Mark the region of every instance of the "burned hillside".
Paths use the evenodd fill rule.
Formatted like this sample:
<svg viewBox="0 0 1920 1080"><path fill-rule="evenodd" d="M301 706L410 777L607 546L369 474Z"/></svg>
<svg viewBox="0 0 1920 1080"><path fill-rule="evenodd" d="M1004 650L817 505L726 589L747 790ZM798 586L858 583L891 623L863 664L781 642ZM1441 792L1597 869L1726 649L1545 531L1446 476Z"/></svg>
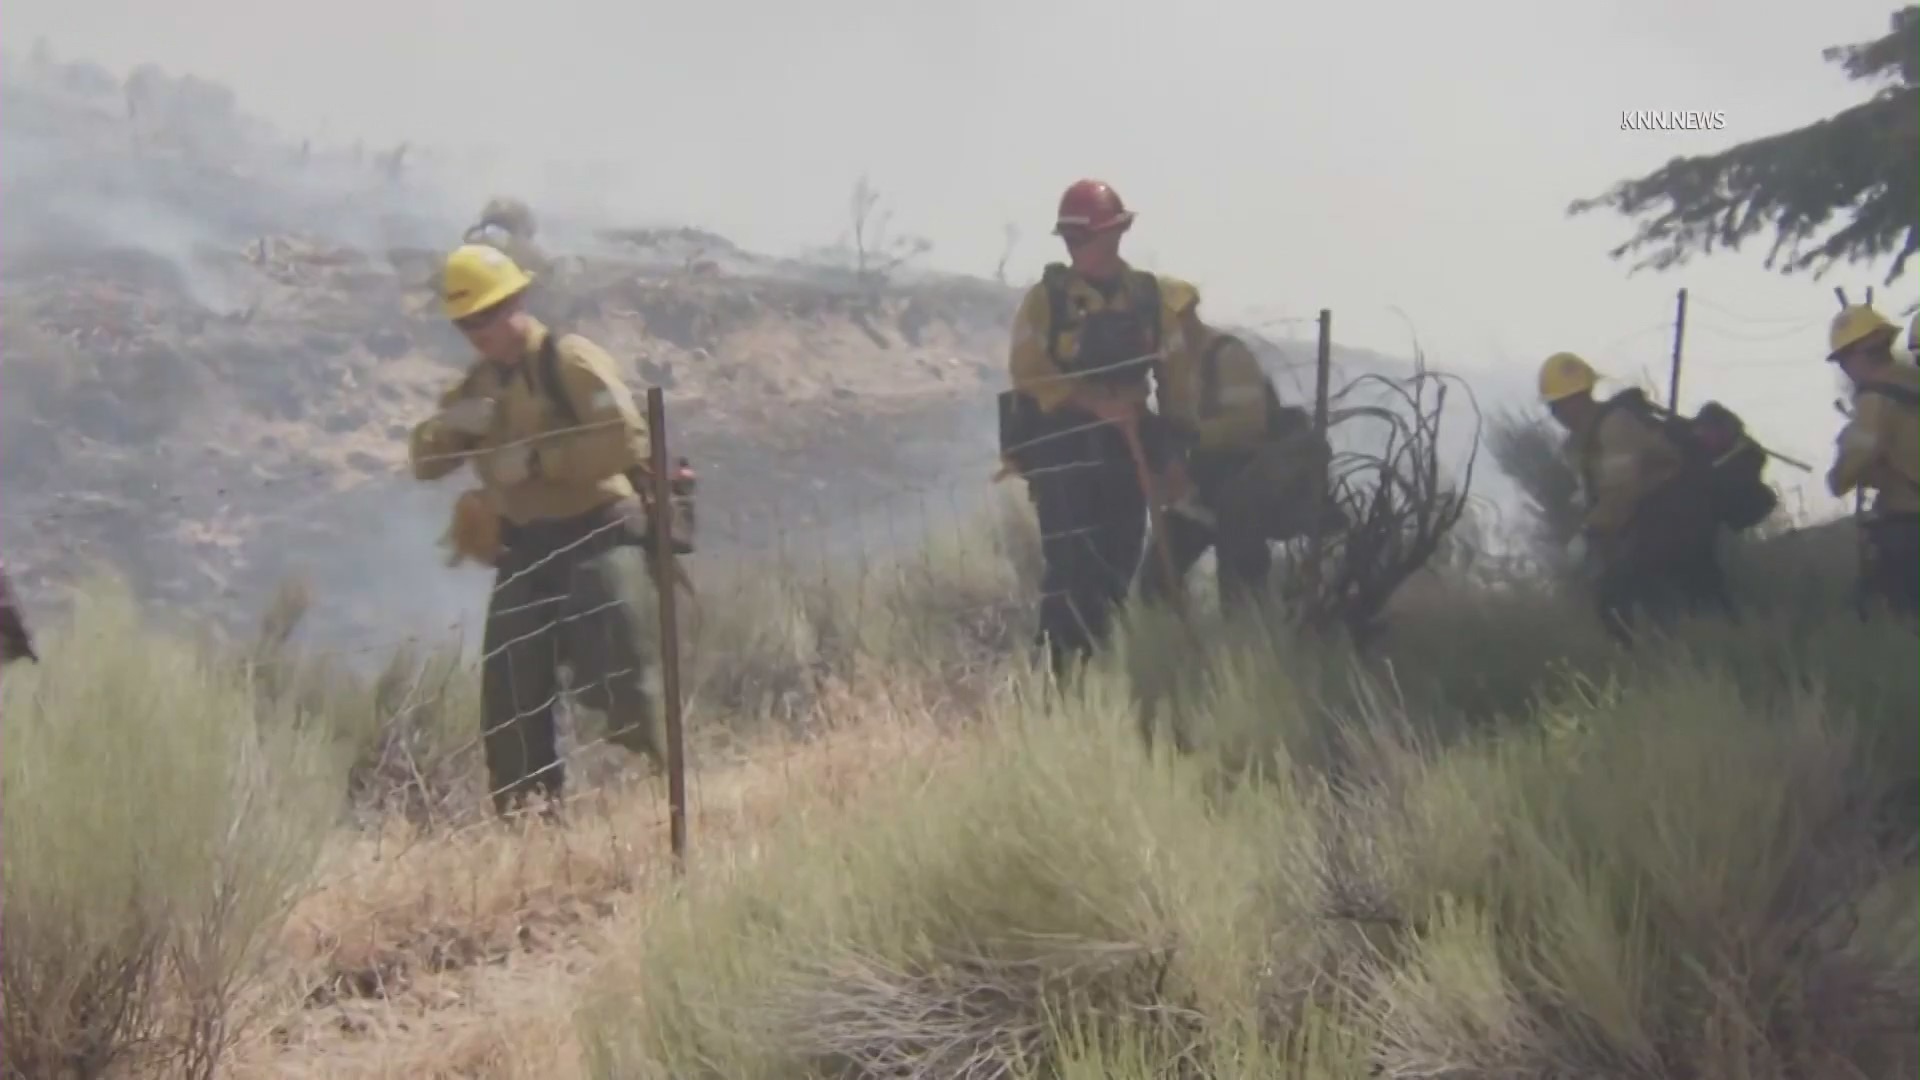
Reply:
<svg viewBox="0 0 1920 1080"><path fill-rule="evenodd" d="M401 214L396 207L433 205L422 185L370 168L324 213L311 170L343 174L353 164L264 139L203 83L147 78L141 102L166 101L169 88L200 111L128 110L97 69L49 62L8 68L5 84L6 248L0 267L4 362L0 454L8 489L5 549L30 600L49 601L53 588L96 559L120 567L153 602L211 608L256 606L283 574L306 573L340 599L360 591L405 604L377 585L384 573L411 589L438 564L431 547L454 493L411 483L405 472L405 434L469 358L432 299L436 263L474 207ZM979 281L929 278L893 286L747 254L700 230L611 230L555 257L530 302L545 319L589 334L631 365L630 378L667 389L677 441L700 460L714 499L743 505L770 499L809 482L808 455L865 454L870 462L839 462L830 475L839 487L855 481L860 464L882 476L892 459L868 428L859 446L815 447L848 436L838 417L914 416L949 398L976 398L995 376L1014 293ZM969 405L955 421L987 430L991 410Z"/></svg>
<svg viewBox="0 0 1920 1080"><path fill-rule="evenodd" d="M0 74L0 225L7 239L0 257L0 458L10 506L0 540L30 605L55 602L59 586L96 561L120 569L148 601L244 619L290 574L319 587L316 624L342 632L431 630L473 610L479 590L441 565L435 547L458 485L416 485L405 473L405 435L469 358L433 298L440 259L467 234L480 207L447 196L460 166L427 148L319 144L248 117L224 87L144 66L126 77L40 53ZM754 254L707 230L588 221L540 207L539 272L529 304L550 323L587 333L627 364L630 380L666 389L674 443L700 466L710 550L769 548L801 532L819 549L881 517L907 517L930 490L957 504L985 495L994 463L994 392L1003 385L1006 335L1018 288L975 278L937 274L844 250L796 260ZM1248 335L1289 401L1311 403L1314 346ZM1364 373L1410 374L1404 361L1336 347L1335 389ZM1470 454L1471 425L1449 424L1440 432L1450 466ZM1335 444L1379 435L1337 429Z"/></svg>

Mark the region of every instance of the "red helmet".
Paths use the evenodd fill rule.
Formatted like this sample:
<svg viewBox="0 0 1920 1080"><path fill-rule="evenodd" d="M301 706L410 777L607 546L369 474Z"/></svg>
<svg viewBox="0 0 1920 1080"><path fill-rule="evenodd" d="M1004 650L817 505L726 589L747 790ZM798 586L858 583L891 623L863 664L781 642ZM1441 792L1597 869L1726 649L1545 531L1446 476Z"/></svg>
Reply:
<svg viewBox="0 0 1920 1080"><path fill-rule="evenodd" d="M1061 197L1054 234L1075 229L1098 232L1129 227L1135 215L1126 209L1118 194L1104 181L1084 179L1071 184Z"/></svg>

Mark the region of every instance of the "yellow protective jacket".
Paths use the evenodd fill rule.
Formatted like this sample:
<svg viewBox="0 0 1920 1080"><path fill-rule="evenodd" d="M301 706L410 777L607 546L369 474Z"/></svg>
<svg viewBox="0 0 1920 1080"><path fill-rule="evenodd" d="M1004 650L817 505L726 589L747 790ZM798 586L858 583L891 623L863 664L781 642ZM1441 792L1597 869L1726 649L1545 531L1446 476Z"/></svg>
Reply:
<svg viewBox="0 0 1920 1080"><path fill-rule="evenodd" d="M1835 460L1826 477L1829 490L1838 497L1863 487L1875 492L1874 511L1885 514L1907 514L1920 512L1920 415L1911 401L1920 391L1920 368L1894 361L1855 391L1855 413L1838 438Z"/></svg>
<svg viewBox="0 0 1920 1080"><path fill-rule="evenodd" d="M1206 326L1194 315L1183 320L1183 349L1168 356L1160 386L1161 413L1192 436L1196 451L1249 450L1270 436L1278 404L1277 393L1250 348L1238 338Z"/></svg>
<svg viewBox="0 0 1920 1080"><path fill-rule="evenodd" d="M1155 322L1162 363L1142 366L1154 370L1158 384L1165 386L1164 358L1179 354L1187 348L1182 327L1183 317L1199 304L1196 287L1180 279L1133 270L1123 263L1121 276L1106 287L1094 284L1062 263L1047 266L1041 282L1027 291L1015 315L1008 367L1013 388L1033 399L1043 412L1052 413L1065 404L1077 385L1071 373L1078 355L1079 331L1085 316L1108 311L1131 310L1145 289L1126 287L1130 275L1140 275L1157 295L1159 313ZM1052 296L1056 293L1064 297L1066 310L1055 312ZM1143 378L1138 385L1142 405L1145 401L1147 382Z"/></svg>
<svg viewBox="0 0 1920 1080"><path fill-rule="evenodd" d="M470 461L491 502L509 522L524 525L536 520L574 517L635 495L625 470L648 463L649 448L647 427L611 357L592 341L575 334L562 335L555 343L556 371L579 422L570 426L564 409L548 398L537 370L540 347L551 331L530 318L527 346L521 361L509 367L481 359L440 400L441 409L467 397L492 397L497 407L492 430L478 439L444 427L431 417L414 427L409 445L413 474L421 480L439 479ZM489 453L501 447L531 445L535 452L532 475L518 484L506 485L495 476Z"/></svg>
<svg viewBox="0 0 1920 1080"><path fill-rule="evenodd" d="M1581 477L1589 505L1584 528L1599 538L1616 537L1636 523L1636 513L1649 498L1679 478L1686 464L1681 450L1652 423L1625 407L1608 408L1603 405L1596 421L1570 437L1568 447Z"/></svg>

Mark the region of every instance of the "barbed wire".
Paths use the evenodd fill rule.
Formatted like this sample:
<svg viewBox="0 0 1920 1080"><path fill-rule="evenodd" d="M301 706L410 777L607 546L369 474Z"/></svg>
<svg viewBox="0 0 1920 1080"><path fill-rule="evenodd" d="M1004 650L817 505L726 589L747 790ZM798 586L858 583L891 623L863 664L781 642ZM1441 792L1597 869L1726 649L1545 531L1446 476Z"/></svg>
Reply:
<svg viewBox="0 0 1920 1080"><path fill-rule="evenodd" d="M1688 300L1690 305L1696 304L1733 318L1744 324L1765 324L1796 323L1804 326L1831 320L1834 314L1831 310L1819 315L1776 314L1760 316L1736 310L1716 301L1711 297L1689 290Z"/></svg>
<svg viewBox="0 0 1920 1080"><path fill-rule="evenodd" d="M537 572L548 563L620 526L620 522L611 522L588 532L585 536L546 555L529 565L501 575L494 586L494 595L527 575ZM1008 450L1016 452L1035 448L1048 441L1085 434L1115 422L1098 418L1039 436ZM896 504L903 494L910 493L917 495L920 520L916 533L929 536L926 496L937 485L930 483L899 486L880 500ZM482 654L480 661L482 666L502 650L528 638L552 631L561 622L594 614L591 610L576 616L564 617ZM889 535L888 554L896 558L908 547L901 541L898 513L888 512L883 517ZM855 508L851 514L863 564L869 563L865 533L869 514L866 508ZM782 528L777 531L775 562L791 565L791 545L795 530ZM546 604L560 603L563 598L547 597L504 608L496 605L491 617L497 618ZM849 508L844 499L832 510L821 507L803 517L811 523L826 519L836 511L844 515ZM1087 462L1073 461L1039 468L1028 472L1032 476L1086 467ZM832 580L836 571L823 559L817 576L824 581ZM1036 541L1041 543L1077 534L1077 529L1061 533L1037 536ZM949 484L944 493L949 505L956 505L955 488ZM739 541L745 538L739 535L728 536L729 530L720 529L718 539ZM1155 357L1132 358L1126 364L1149 364ZM455 752L470 750L478 741L471 740ZM410 642L418 640L418 635L406 635L397 641ZM359 651L369 651L379 646L369 643ZM857 578L858 585L865 588L866 578ZM1075 372L1066 377L1085 377ZM920 545L924 557L925 547Z"/></svg>
<svg viewBox="0 0 1920 1080"><path fill-rule="evenodd" d="M897 631L884 623L909 619L903 611L915 588L943 584L929 544L910 544L900 526L909 521L920 536L958 535L963 519L979 520L980 508L962 508L957 487L948 489L950 517L943 517L938 504L924 496L883 516L883 527L890 535L884 554L869 547L864 520L851 538L816 536L811 555L802 552L803 530L780 529L790 540L781 550L778 565L741 564L742 576L732 583L751 592L756 585L788 586L810 580L847 586L833 601L848 607L841 616L871 623L879 619L882 636ZM428 827L417 830L401 848L381 851L379 861L387 866L430 843L450 842L491 825L498 817L517 818L527 811L512 809L499 816L484 804L542 776L569 770L595 752L618 742L617 731L581 740L521 778L486 788L464 814L430 816ZM644 668L618 667L585 684L558 685L541 700L513 709L512 714L437 752L441 759L470 758L489 739L558 709L565 699L596 694L610 701L614 681L640 673ZM500 659L563 627L566 623L605 614L618 604L602 603L544 621L536 629L496 643L478 658L481 665ZM1042 598L1014 586L1003 596L978 602L950 605L942 614L948 619L995 614L1007 617L1012 608L1028 609ZM399 706L381 722L387 728L403 726L412 714L435 707L437 698L419 692L416 678ZM961 581L1001 559L1001 553L961 543L951 551L971 564L951 573ZM334 888L366 868L351 866L322 880L320 888ZM702 680L698 671L690 682L689 719L698 715ZM609 789L569 785L568 803ZM545 597L511 610L528 611L543 603L570 603L571 594ZM700 808L698 770L689 770L695 812ZM707 662L697 642L691 642L691 667ZM780 508L763 508L764 518L787 518ZM556 552L540 561L549 565L561 558ZM912 647L926 651L932 643L919 640ZM891 597L875 593L890 587L897 592ZM417 778L422 770L411 766L407 772ZM893 555L890 567L883 560L883 554ZM815 519L817 509L800 515ZM624 775L609 783L625 783ZM924 631L926 623L909 628Z"/></svg>
<svg viewBox="0 0 1920 1080"><path fill-rule="evenodd" d="M750 711L794 714L824 680L846 676L867 642L902 637L923 654L941 642L935 637L978 622L997 648L1023 647L1040 593L1030 567L1009 569L1009 563L1037 560L1038 545L1080 534L1078 529L1024 535L1031 552L1009 551L1007 537L964 543L965 530L991 512L986 482L1005 455L999 447L982 445L978 458L953 461L945 475L904 478L877 495L786 493L781 505L701 508L703 555L692 558L700 594L746 605L720 617L741 620L749 632L811 638L805 649L775 640L779 671L749 672L754 656L736 655L737 671L722 670L728 651L744 647L715 637L734 627L691 626L680 631L688 670L684 696L688 718L725 724ZM524 596L502 603L502 595L610 540L625 521L609 520L494 576L486 620L519 620L546 607L555 613L501 641L486 640L478 656L460 663L466 673L504 662L520 649L549 650L554 669L564 667L560 640L573 628L611 614L619 600L578 607L571 592ZM418 831L416 842L462 835L496 820L486 803L532 778L562 772L616 741L616 731L577 742L514 783L486 786L466 823L434 806L422 765L383 740L405 737L417 717L454 706L447 689L426 690L423 669L415 668L395 706L377 720L382 750L374 766L403 765L429 805L429 827ZM554 674L540 700L496 722L480 721L466 737L432 749L440 762L468 760L494 736L567 709L584 699L614 701L617 680L643 677L649 667L644 663L604 672L579 684ZM249 663L257 673L339 657L400 653L465 629L463 622L356 644L345 649L258 656ZM428 455L419 461L469 463L488 454L603 429L620 420L570 425L508 442ZM1704 319L1688 325L1738 341L1776 341L1826 322L1823 317L1753 320L1787 327L1771 333L1742 334ZM1098 417L1043 434L1004 451L1010 454L1089 434L1116 422ZM1813 363L1813 358L1729 357L1722 353L1688 364L1689 370ZM938 607L939 619L917 618L914 606L956 580L974 588ZM785 592L782 603L805 606L807 590L830 592L838 610L796 611L761 605L769 595ZM1674 326L1663 318L1629 331L1601 348L1601 354ZM1270 377L1312 371L1316 363L1283 357L1264 365ZM1041 465L1023 473L1031 479L1090 467L1086 460ZM324 489L274 508L275 513L316 505L342 493ZM1101 374L1150 366L1163 358L1152 353L1128 359ZM1092 377L1094 372L1058 372L1041 377L1046 384ZM971 675L987 667L975 657L952 658ZM949 556L969 565L943 569L936 561ZM413 470L415 461L388 462L396 472ZM1317 321L1304 316L1269 319L1264 323ZM509 677L505 691L516 696L522 680ZM285 474L266 483L298 481L298 475ZM780 625L810 618L811 626ZM1726 311L1702 297L1700 306Z"/></svg>
<svg viewBox="0 0 1920 1080"><path fill-rule="evenodd" d="M162 493L160 497L173 502L198 497L225 497L227 487L244 486L254 490L268 490L280 486L316 484L316 491L291 501L277 502L270 512L283 516L298 514L364 487L365 482L337 489L338 465L319 461L309 465L295 465L268 477L234 479L213 493L203 488ZM1695 316L1689 319L1688 334L1697 329L1727 340L1753 343L1780 340L1824 323L1830 315L1788 315L1754 316L1739 312L1706 296L1689 292L1689 303L1734 317L1744 323L1786 325L1784 329L1759 333L1741 332ZM555 438L597 430L617 421L602 421L558 429L495 446L445 452L421 457L422 464L473 459L501 449L516 448ZM1774 357L1753 360L1719 355L1687 361L1688 369L1791 366L1794 358ZM1598 361L1621 346L1660 331L1672 332L1673 322L1670 317L1654 320L1605 342L1594 351ZM43 520L57 520L83 513L112 513L113 506L74 508L53 507L36 516ZM1315 363L1309 358L1267 364L1278 377L1311 371ZM411 473L414 463L404 458L379 462L371 471L363 465L362 472L379 471L398 477ZM1311 324L1317 317L1286 315L1265 322Z"/></svg>
<svg viewBox="0 0 1920 1080"><path fill-rule="evenodd" d="M1708 320L1689 318L1687 328L1690 333L1697 328L1727 339L1746 342L1765 342L1776 341L1801 334L1817 326L1824 327L1831 322L1831 316L1820 316L1792 323L1783 329L1762 333L1749 333L1720 326Z"/></svg>
<svg viewBox="0 0 1920 1080"><path fill-rule="evenodd" d="M1754 317L1739 313L1707 296L1692 296L1698 306L1730 314L1742 321L1788 323L1787 330L1761 334L1742 334L1697 318L1689 328L1696 326L1712 334L1726 334L1740 341L1776 340L1824 322L1826 316L1778 316ZM603 428L614 421L575 425L490 447L480 447L425 456L421 462L466 461L508 447L517 447ZM1799 362L1793 357L1742 358L1726 356L1722 353L1688 362L1688 370L1729 370L1744 367L1787 367ZM277 516L295 515L343 495L342 491L323 486L305 497L277 503L269 512ZM261 481L259 485L290 484L331 476L331 466L315 465L304 476L298 468ZM1663 330L1671 330L1671 320L1660 318L1619 336L1601 348L1602 355L1621 344ZM1312 360L1268 362L1269 373L1282 377L1313 369ZM419 635L409 634L384 642L371 643L349 650L354 654L379 651L383 647L417 639ZM1315 316L1287 316L1270 317L1267 322L1309 323L1317 320ZM384 462L393 473L411 471L412 461ZM58 508L45 516L53 520L64 515ZM177 500L194 493L174 492L168 497ZM1051 437L1068 437L1077 433L1068 430ZM1129 363L1150 363L1152 358L1137 358ZM95 510L112 513L112 508L100 507Z"/></svg>

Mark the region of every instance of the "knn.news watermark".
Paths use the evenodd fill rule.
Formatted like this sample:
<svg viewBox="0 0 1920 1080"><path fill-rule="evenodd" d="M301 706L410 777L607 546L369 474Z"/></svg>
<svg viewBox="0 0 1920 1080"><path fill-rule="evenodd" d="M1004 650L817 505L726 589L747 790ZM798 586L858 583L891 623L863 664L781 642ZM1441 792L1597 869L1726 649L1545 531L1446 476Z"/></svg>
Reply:
<svg viewBox="0 0 1920 1080"><path fill-rule="evenodd" d="M1639 109L1621 111L1620 131L1717 131L1726 128L1727 115L1724 110Z"/></svg>

